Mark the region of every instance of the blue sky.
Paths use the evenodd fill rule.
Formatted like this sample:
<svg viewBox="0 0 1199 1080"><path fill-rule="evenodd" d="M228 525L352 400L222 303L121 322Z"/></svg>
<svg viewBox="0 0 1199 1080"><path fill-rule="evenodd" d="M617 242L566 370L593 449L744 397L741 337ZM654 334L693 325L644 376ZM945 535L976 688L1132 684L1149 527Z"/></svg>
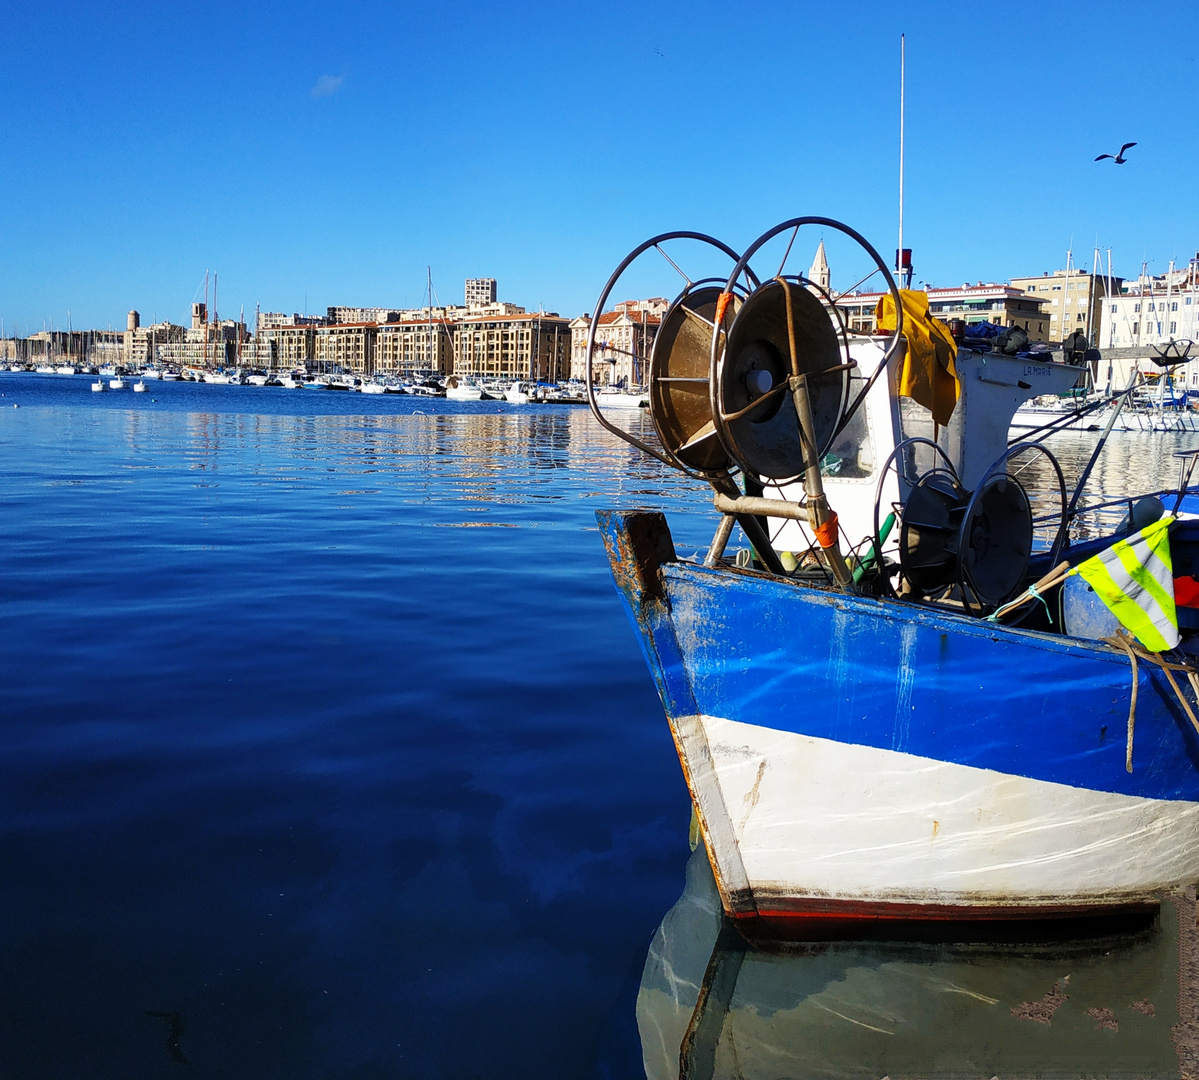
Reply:
<svg viewBox="0 0 1199 1080"><path fill-rule="evenodd" d="M1117 274L1184 261L1199 248L1198 141L1188 95L1199 76L1199 41L1173 17L1147 19L1141 5L1109 3L1007 4L615 3L606 5L342 2L247 5L214 1L203 4L24 4L6 11L0 94L0 311L7 333L54 325L122 326L126 310L183 322L209 268L220 273L219 313L322 310L329 304L418 305L429 264L442 302L460 302L464 276L495 276L503 299L572 316L591 309L609 271L640 239L670 228L699 228L741 249L772 223L800 213L842 218L891 253L896 232L899 33L907 34L907 142L905 244L915 249L916 278L942 286L1062 267L1067 246L1089 267L1093 246L1111 247ZM1091 159L1137 140L1124 167ZM670 291L674 281L636 281L647 292Z"/></svg>

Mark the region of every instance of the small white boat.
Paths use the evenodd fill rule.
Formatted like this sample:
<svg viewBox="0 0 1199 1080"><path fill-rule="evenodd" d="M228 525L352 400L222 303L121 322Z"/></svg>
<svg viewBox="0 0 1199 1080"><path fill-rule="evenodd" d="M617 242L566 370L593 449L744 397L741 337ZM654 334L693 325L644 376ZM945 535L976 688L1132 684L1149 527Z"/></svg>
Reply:
<svg viewBox="0 0 1199 1080"><path fill-rule="evenodd" d="M107 387L103 380L97 380L91 383L91 390L94 392L106 392Z"/></svg>
<svg viewBox="0 0 1199 1080"><path fill-rule="evenodd" d="M138 381L133 387L134 392L142 393L146 391L146 386L144 381Z"/></svg>
<svg viewBox="0 0 1199 1080"><path fill-rule="evenodd" d="M37 373L50 374L56 373L56 369L54 365L48 365L44 364L42 365L38 365L35 369Z"/></svg>
<svg viewBox="0 0 1199 1080"><path fill-rule="evenodd" d="M361 384L358 388L362 393L371 394L383 394L387 392L387 387L382 383L373 380Z"/></svg>
<svg viewBox="0 0 1199 1080"><path fill-rule="evenodd" d="M250 385L261 386L266 386L269 380L269 376L265 374L252 374L246 377L246 383Z"/></svg>
<svg viewBox="0 0 1199 1080"><path fill-rule="evenodd" d="M325 390L329 389L329 383L318 377L306 379L300 384L304 389Z"/></svg>
<svg viewBox="0 0 1199 1080"><path fill-rule="evenodd" d="M127 385L126 381L122 378L118 376L109 380L108 386L113 390L118 390L125 389Z"/></svg>
<svg viewBox="0 0 1199 1080"><path fill-rule="evenodd" d="M302 381L296 378L291 374L284 374L277 377L278 385L283 388L294 389L302 387Z"/></svg>
<svg viewBox="0 0 1199 1080"><path fill-rule="evenodd" d="M621 390L604 390L596 392L595 397L598 407L606 409L634 409L649 408L649 398L646 392L638 390L629 391Z"/></svg>
<svg viewBox="0 0 1199 1080"><path fill-rule="evenodd" d="M70 375L76 374L76 368L72 365L64 364L56 366L55 370L57 374Z"/></svg>
<svg viewBox="0 0 1199 1080"><path fill-rule="evenodd" d="M504 400L511 403L522 404L526 404L533 400L528 382L516 381L504 392Z"/></svg>
<svg viewBox="0 0 1199 1080"><path fill-rule="evenodd" d="M227 385L233 382L233 377L227 374L216 372L210 372L205 374L204 381L209 383L216 384Z"/></svg>
<svg viewBox="0 0 1199 1080"><path fill-rule="evenodd" d="M181 376L179 372L171 371L163 371L159 376L162 381L176 381L180 380Z"/></svg>
<svg viewBox="0 0 1199 1080"><path fill-rule="evenodd" d="M472 382L461 380L451 376L446 385L446 397L450 400L463 400L478 401L484 398L483 388Z"/></svg>
<svg viewBox="0 0 1199 1080"><path fill-rule="evenodd" d="M144 380L161 380L162 374L157 368L146 368L141 374L141 378Z"/></svg>

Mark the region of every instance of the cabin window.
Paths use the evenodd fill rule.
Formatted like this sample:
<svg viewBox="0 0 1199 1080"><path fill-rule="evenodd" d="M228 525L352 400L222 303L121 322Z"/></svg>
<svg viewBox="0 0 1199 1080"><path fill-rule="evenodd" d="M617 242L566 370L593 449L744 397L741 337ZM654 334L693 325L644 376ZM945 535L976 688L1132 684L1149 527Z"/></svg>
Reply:
<svg viewBox="0 0 1199 1080"><path fill-rule="evenodd" d="M864 401L845 427L835 438L822 463L822 474L847 479L861 479L870 477L874 471L876 463L867 415L867 406ZM865 378L855 376L850 379L849 402L856 400L865 384Z"/></svg>

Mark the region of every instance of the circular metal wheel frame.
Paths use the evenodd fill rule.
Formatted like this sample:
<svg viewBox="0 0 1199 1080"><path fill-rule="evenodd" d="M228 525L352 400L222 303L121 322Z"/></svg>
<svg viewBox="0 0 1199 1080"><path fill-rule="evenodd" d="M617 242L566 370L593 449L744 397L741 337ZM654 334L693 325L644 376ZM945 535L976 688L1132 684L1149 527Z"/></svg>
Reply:
<svg viewBox="0 0 1199 1080"><path fill-rule="evenodd" d="M651 446L632 433L611 422L602 414L597 402L592 374L597 332L599 320L616 285L631 265L644 254L655 248L682 278L685 284L683 296L701 284L717 282L721 279L709 279L694 281L661 249L660 244L676 240L691 240L715 248L731 259L739 268L730 278L725 291L735 291L743 295L758 284L751 271L742 265L742 260L736 251L721 241L706 234L690 231L674 231L656 235L634 248L622 261L609 278L600 295L588 330L586 356L586 389L588 402L594 417L604 428L648 455L695 478L706 480L714 474L696 470L682 462L664 446L660 448ZM749 285L734 290L734 284L743 273ZM672 310L681 300L681 296L671 306ZM725 475L727 470L721 470L719 475Z"/></svg>
<svg viewBox="0 0 1199 1080"><path fill-rule="evenodd" d="M879 272L884 277L896 311L896 325L888 339L882 360L855 400L846 408L842 404L842 413L830 439L835 438L859 406L880 374L888 369L891 359L899 349L903 327L903 309L898 287L889 269L872 245L856 230L831 218L807 216L789 219L773 227L753 242L737 262L726 283L725 292L732 294L742 274L757 284L749 269L750 261L764 245L777 236L789 230L794 231L774 279L784 278L784 270L799 229L806 226L818 226L839 232L851 239L868 254L876 267L863 281ZM742 409L735 417L725 413L722 406L720 376L724 358L722 344L728 333L728 311L726 307L720 314L713 329L710 357L710 376L712 416L718 437L731 458L749 475L756 475L738 450L728 422L746 414ZM827 292L819 290L831 308L830 318L840 324L843 353L848 360L848 347L843 320ZM768 402L788 384L784 383L756 399L752 408ZM786 281L808 285L807 279L792 274Z"/></svg>
<svg viewBox="0 0 1199 1080"><path fill-rule="evenodd" d="M871 539L873 545L875 565L881 570L884 566L882 547L880 516L881 501L888 472L894 467L897 478L906 479L906 469L901 477L900 455L918 444L929 446L945 463L944 469L935 466L914 479L907 481L909 488L913 488L923 477L941 473L948 475L960 487L960 479L948 455L940 445L927 437L915 436L903 440L897 444L888 456L880 472L873 507L873 532ZM887 573L880 573L879 578L884 584L889 595L895 595ZM902 507L897 516L902 516Z"/></svg>
<svg viewBox="0 0 1199 1080"><path fill-rule="evenodd" d="M1003 604L988 605L979 602L979 593L971 579L962 553L966 550L967 531L972 522L988 483L1002 473L1006 473L1006 464L1012 457L1021 452L1034 451L1047 458L1053 469L1057 479L1059 502L1059 525L1050 549L1050 568L1056 565L1066 538L1067 524L1067 498L1063 473L1055 456L1039 442L1028 441L1015 444L1007 449L988 469L975 488L965 510L958 539L958 585L965 610L976 615L985 615L989 606L998 607ZM1010 480L1024 490L1015 476L1009 476ZM974 599L969 599L972 592Z"/></svg>

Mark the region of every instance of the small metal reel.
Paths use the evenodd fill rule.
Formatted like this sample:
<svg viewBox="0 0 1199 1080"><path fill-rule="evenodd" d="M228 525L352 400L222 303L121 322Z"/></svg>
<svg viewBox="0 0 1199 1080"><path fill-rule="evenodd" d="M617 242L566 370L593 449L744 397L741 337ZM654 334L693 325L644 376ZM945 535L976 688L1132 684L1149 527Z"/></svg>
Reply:
<svg viewBox="0 0 1199 1080"><path fill-rule="evenodd" d="M968 496L950 459L942 447L930 439L918 436L900 441L888 456L880 471L873 507L873 543L874 565L885 567L880 509L889 473L894 469L898 482L898 502L892 507L901 525L896 547L901 569L913 588L925 593L944 591L953 585L954 575L948 574L948 580L935 583L931 564L937 560L929 551L935 537L949 529L953 512L950 503L965 504ZM908 474L915 469L915 451L918 446L925 446L944 463L943 467L935 465L913 476ZM878 576L888 592L894 595L889 574L884 571ZM909 508L914 494L917 501L912 507L916 520L909 521ZM917 554L923 540L925 550L923 556ZM955 538L958 530L955 522L951 532Z"/></svg>
<svg viewBox="0 0 1199 1080"><path fill-rule="evenodd" d="M1055 456L1039 442L1022 442L1009 447L987 471L973 492L962 516L958 537L958 584L965 609L981 615L997 608L1018 594L1025 581L1037 522L1058 518L1058 525L1050 549L1050 566L1055 565L1065 543L1067 527L1067 499L1063 474ZM1013 472L1007 467L1013 458L1024 453L1041 455L1050 463L1057 481L1058 511L1036 519L1028 492L1016 476L1031 466L1031 459Z"/></svg>
<svg viewBox="0 0 1199 1080"><path fill-rule="evenodd" d="M740 262L737 252L720 241L699 232L679 231L654 236L631 251L613 273L599 296L588 332L586 360L587 395L594 416L604 428L653 457L696 478L709 480L726 477L732 464L716 436L711 420L708 362L708 344L724 279L709 277L694 280L662 246L675 241L692 241L715 250L735 264ZM664 313L653 344L647 359L650 414L660 445L654 446L612 421L601 410L596 399L593 371L597 351L621 351L596 341L601 318L617 284L635 262L650 251L658 253L685 285ZM742 267L730 288L734 307L758 284L751 271Z"/></svg>

